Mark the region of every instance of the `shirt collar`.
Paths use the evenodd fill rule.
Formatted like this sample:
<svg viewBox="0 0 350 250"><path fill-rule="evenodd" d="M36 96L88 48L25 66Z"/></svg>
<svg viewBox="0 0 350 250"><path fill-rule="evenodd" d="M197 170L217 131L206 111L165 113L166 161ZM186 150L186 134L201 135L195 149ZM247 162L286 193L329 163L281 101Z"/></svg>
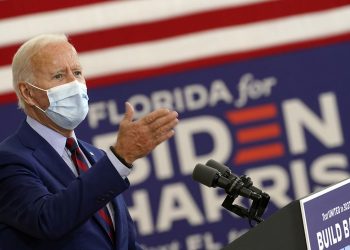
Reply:
<svg viewBox="0 0 350 250"><path fill-rule="evenodd" d="M51 145L60 156L62 156L65 151L65 146L67 138L64 136L55 131L48 127L40 123L34 119L28 116L27 115L26 121L32 129L33 129ZM74 131L73 130L72 136L76 141L76 137Z"/></svg>

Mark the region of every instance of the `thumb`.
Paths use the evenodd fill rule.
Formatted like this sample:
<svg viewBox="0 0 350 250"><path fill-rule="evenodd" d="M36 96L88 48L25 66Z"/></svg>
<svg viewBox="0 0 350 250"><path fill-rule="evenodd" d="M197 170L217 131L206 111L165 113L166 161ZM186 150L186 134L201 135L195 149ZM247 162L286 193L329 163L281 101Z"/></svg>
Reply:
<svg viewBox="0 0 350 250"><path fill-rule="evenodd" d="M128 102L125 102L125 111L126 109L123 120L126 120L130 122L133 120L134 110L133 106Z"/></svg>

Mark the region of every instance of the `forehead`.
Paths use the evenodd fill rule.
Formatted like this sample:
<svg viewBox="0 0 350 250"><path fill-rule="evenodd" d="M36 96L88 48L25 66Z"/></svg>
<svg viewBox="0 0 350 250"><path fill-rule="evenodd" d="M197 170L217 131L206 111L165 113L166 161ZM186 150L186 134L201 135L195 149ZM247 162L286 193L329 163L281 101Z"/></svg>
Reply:
<svg viewBox="0 0 350 250"><path fill-rule="evenodd" d="M75 50L71 44L67 42L60 42L58 43L52 43L44 46L31 58L31 62L34 70L45 71L54 71L69 68L73 68L80 67L78 56Z"/></svg>

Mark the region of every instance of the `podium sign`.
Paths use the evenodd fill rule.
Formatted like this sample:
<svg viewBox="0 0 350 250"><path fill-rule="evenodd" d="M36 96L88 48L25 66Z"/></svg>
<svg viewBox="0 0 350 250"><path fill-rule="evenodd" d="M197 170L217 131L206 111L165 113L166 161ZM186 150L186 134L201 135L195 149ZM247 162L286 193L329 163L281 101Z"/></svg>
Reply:
<svg viewBox="0 0 350 250"><path fill-rule="evenodd" d="M307 246L309 250L350 250L350 178L335 185L300 200L301 209Z"/></svg>

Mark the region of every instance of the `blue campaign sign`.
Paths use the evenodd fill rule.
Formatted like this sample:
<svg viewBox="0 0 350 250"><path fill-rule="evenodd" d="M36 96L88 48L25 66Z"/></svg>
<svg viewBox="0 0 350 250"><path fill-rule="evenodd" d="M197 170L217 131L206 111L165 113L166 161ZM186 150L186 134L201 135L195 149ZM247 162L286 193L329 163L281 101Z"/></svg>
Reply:
<svg viewBox="0 0 350 250"><path fill-rule="evenodd" d="M222 65L130 82L125 84L90 90L91 99L89 116L78 134L102 147L106 147L115 140L115 131L124 113L124 102L128 101L136 107L136 119L158 107L164 106L178 111L180 121L174 138L158 147L149 157L136 162L136 169L131 177L132 187L125 196L143 244L150 249L219 249L249 229L248 221L234 216L220 206L225 197L223 190L209 188L194 182L191 177L194 165L213 159L226 164L237 175L245 174L251 177L255 185L271 195L271 200L265 218L291 201L304 196L316 190L349 177L349 131L350 121L347 114L350 75L346 61L349 56L350 44L344 43L335 45ZM249 206L247 199L238 199L238 204Z"/></svg>
<svg viewBox="0 0 350 250"><path fill-rule="evenodd" d="M135 120L159 107L167 107L178 111L180 120L174 138L160 145L148 157L135 161L135 169L130 177L131 187L124 195L138 230L139 240L146 249L219 249L250 229L248 221L232 214L220 206L226 195L223 190L206 187L193 181L191 176L194 166L212 159L225 164L237 175L247 174L257 187L270 194L271 200L264 218L296 199L349 177L349 133L350 121L347 109L350 105L349 92L350 73L348 62L350 55L350 44L345 42L336 44L263 57L252 60L239 61L106 86L89 88L90 110L87 118L76 131L77 136L105 149L115 141L119 124L123 117L125 100L135 106ZM0 132L0 138L5 138L17 125L24 116L14 103L0 106L0 111L6 119ZM248 199L240 198L235 202L245 207L249 206Z"/></svg>
<svg viewBox="0 0 350 250"><path fill-rule="evenodd" d="M119 125L125 113L124 103L127 101L135 107L135 120L158 108L165 107L178 112L180 122L176 128L174 137L158 146L150 155L135 162L135 167L130 176L131 187L123 195L137 227L138 240L146 250L179 250L220 249L250 229L249 222L226 210L221 205L226 196L223 188L209 188L193 180L191 174L197 163L205 164L210 158L226 165L238 176L246 175L250 177L254 185L270 195L271 199L263 218L267 219L272 214L292 201L350 177L349 157L350 121L349 113L350 73L349 67L350 49L350 4L345 0L333 1L267 1L263 0L245 1L188 1L184 0L114 1L41 1L40 5L28 0L14 5L11 1L0 1L0 34L6 34L0 41L0 113L2 118L0 140L11 134L25 118L25 114L17 109L12 82L11 64L14 53L23 42L41 32L65 33L78 52L87 82L89 98L89 112L85 120L75 131L77 137L105 149L116 141ZM247 209L252 202L246 198L238 197L234 203ZM328 219L325 223L331 222L336 233L336 223ZM327 227L320 228L324 247L327 245L321 230Z"/></svg>
<svg viewBox="0 0 350 250"><path fill-rule="evenodd" d="M305 233L308 249L313 250L319 250L328 249L333 250L346 249L350 248L350 199L348 195L350 191L350 180L348 179L344 181L319 192L300 200L302 212Z"/></svg>

